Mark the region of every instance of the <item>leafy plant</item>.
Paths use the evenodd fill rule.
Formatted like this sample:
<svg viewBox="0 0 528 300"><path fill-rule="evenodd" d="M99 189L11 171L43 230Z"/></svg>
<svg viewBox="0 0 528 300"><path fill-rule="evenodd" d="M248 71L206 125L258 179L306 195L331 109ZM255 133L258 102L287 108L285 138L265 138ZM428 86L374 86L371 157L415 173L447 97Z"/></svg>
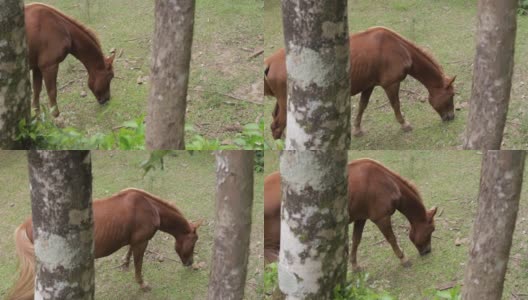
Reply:
<svg viewBox="0 0 528 300"><path fill-rule="evenodd" d="M379 293L373 290L369 287L367 282L368 278L368 274L364 273L354 274L349 273L349 278L345 286L338 285L334 290L334 300L353 300L351 299L359 300L394 300L395 298L385 293Z"/></svg>
<svg viewBox="0 0 528 300"><path fill-rule="evenodd" d="M278 283L277 263L272 263L265 266L264 275L264 288L265 292L268 296L272 294L274 289L277 287Z"/></svg>
<svg viewBox="0 0 528 300"><path fill-rule="evenodd" d="M518 14L521 15L528 15L528 0L519 0Z"/></svg>

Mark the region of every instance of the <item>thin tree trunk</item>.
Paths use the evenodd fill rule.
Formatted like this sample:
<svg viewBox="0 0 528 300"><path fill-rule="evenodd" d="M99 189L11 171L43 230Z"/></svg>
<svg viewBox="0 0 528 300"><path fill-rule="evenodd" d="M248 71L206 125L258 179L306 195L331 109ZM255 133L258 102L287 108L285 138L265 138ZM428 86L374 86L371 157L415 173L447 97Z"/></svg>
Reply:
<svg viewBox="0 0 528 300"><path fill-rule="evenodd" d="M473 239L470 247L469 260L465 270L463 294L463 299L496 300L501 300L504 282L518 209L523 177L523 172L525 160L525 151L487 151L483 156L477 215L473 229Z"/></svg>
<svg viewBox="0 0 528 300"><path fill-rule="evenodd" d="M286 49L286 65L288 76L287 84L288 88L286 150L348 149L350 142L350 100L349 41L347 11L347 0L330 0L326 1L314 0L299 1L295 0L283 0L282 5L284 34Z"/></svg>
<svg viewBox="0 0 528 300"><path fill-rule="evenodd" d="M283 151L280 160L280 170L282 178L281 236L278 272L280 289L286 295L286 299L332 299L332 294L336 285L345 283L347 270L348 246L348 219L347 178L347 151L343 150L328 151Z"/></svg>
<svg viewBox="0 0 528 300"><path fill-rule="evenodd" d="M94 299L94 258L92 202L91 196L92 188L91 159L89 151L39 151L31 150L28 154L32 206L33 236L36 260L35 299Z"/></svg>
<svg viewBox="0 0 528 300"><path fill-rule="evenodd" d="M174 149L181 150L185 149L184 134L186 103L193 33L195 0L167 1L157 0L155 4L155 29L153 41L150 95L148 105L148 115L146 121L146 140L147 148L155 150L164 149Z"/></svg>
<svg viewBox="0 0 528 300"><path fill-rule="evenodd" d="M216 153L217 171L216 210L214 244L208 292L208 299L243 299L246 280L251 228L251 218L253 198L253 173L254 155L253 151L220 151Z"/></svg>
<svg viewBox="0 0 528 300"><path fill-rule="evenodd" d="M29 76L29 68L27 60L26 37L24 19L24 4L22 0L0 0L0 108L0 149L23 149L28 147L24 143L15 141L18 131L18 123L25 118L27 122L30 115L30 100L31 92Z"/></svg>
<svg viewBox="0 0 528 300"><path fill-rule="evenodd" d="M476 54L474 63L472 93L468 121L464 141L464 149L491 150L500 150L502 141L504 128L508 111L514 62L514 51L516 31L516 15L518 0L503 0L499 1L489 0L480 0L478 4L478 24L476 42Z"/></svg>

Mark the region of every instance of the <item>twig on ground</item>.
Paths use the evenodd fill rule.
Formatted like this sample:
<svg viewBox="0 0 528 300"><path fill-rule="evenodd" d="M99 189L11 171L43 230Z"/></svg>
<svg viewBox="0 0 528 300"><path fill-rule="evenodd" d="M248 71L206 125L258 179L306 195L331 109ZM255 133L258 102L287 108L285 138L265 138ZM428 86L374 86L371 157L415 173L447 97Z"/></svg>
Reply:
<svg viewBox="0 0 528 300"><path fill-rule="evenodd" d="M264 53L264 49L258 49L249 56L249 59L252 59Z"/></svg>
<svg viewBox="0 0 528 300"><path fill-rule="evenodd" d="M254 103L257 104L262 104L261 102L248 99L244 99L234 95L223 93L215 91L209 90L200 89L195 87L196 88L192 88L191 90L199 92L209 92L223 96L231 98L236 100Z"/></svg>
<svg viewBox="0 0 528 300"><path fill-rule="evenodd" d="M75 80L71 80L69 81L59 88L59 90L62 90L68 86L75 82Z"/></svg>

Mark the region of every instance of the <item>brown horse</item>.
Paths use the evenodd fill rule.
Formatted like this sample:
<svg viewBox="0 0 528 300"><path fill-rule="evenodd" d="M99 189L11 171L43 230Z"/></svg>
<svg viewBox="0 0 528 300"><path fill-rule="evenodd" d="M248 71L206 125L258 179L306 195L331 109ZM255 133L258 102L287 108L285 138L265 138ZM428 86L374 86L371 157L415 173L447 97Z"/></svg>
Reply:
<svg viewBox="0 0 528 300"><path fill-rule="evenodd" d="M29 65L32 71L33 81L33 100L32 105L38 113L40 108L39 101L43 78L49 99L49 105L53 116L57 117L60 113L57 106L57 76L60 63L65 59L67 55L71 54L83 63L88 72L88 86L100 104L106 103L110 98L110 84L114 75L112 66L115 55L105 58L102 51L100 43L95 33L77 21L52 7L41 3L33 3L25 6L25 20L29 60Z"/></svg>
<svg viewBox="0 0 528 300"><path fill-rule="evenodd" d="M134 256L135 276L137 282L144 291L151 289L142 278L142 266L144 254L150 239L155 235L156 231L160 230L175 237L175 250L184 265L188 266L192 265L195 244L198 238L197 228L201 225L201 221L194 224L187 221L179 209L166 201L144 191L130 188L108 198L93 202L95 258L105 257L130 244L124 265L127 268L132 254ZM32 222L30 217L16 229L15 234L16 251L20 261L20 276L7 299L12 300L33 299L35 268L34 256Z"/></svg>
<svg viewBox="0 0 528 300"><path fill-rule="evenodd" d="M361 93L357 115L354 124L353 135L358 136L363 135L361 124L362 115L368 104L372 92L375 86L380 86L385 90L396 117L402 128L406 132L412 130L411 126L404 118L400 110L400 101L399 96L400 84L409 74L420 82L429 90L429 102L444 121L454 120L454 106L453 101L454 91L453 84L455 77L449 78L444 75L442 68L433 57L408 40L392 30L382 27L374 27L364 31L350 36L351 96ZM285 62L285 50L281 49L265 60L266 68L264 82L264 95L274 96L278 100L272 114L273 120L271 128L274 139L280 139L286 126L287 80L287 72Z"/></svg>
<svg viewBox="0 0 528 300"><path fill-rule="evenodd" d="M361 269L357 262L357 251L367 218L375 223L391 246L394 252L404 267L409 267L411 263L399 247L391 225L391 215L398 209L410 222L410 227L409 237L421 255L425 255L431 251L431 237L434 230L434 216L437 211L436 207L428 211L426 210L416 187L400 176L374 160L366 159L359 159L348 164L348 189L350 222L354 222L351 256L351 261L354 272ZM280 205L281 201L280 174L276 171L265 178L264 187L264 237L265 259L267 263L277 260L280 244Z"/></svg>

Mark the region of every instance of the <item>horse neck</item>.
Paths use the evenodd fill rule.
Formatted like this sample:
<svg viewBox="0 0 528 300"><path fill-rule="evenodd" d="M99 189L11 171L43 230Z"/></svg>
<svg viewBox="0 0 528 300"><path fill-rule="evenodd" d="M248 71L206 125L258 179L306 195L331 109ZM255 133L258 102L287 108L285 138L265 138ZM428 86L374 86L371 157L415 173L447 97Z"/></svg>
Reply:
<svg viewBox="0 0 528 300"><path fill-rule="evenodd" d="M407 49L411 54L412 60L412 66L409 72L409 74L420 82L428 89L429 93L434 93L435 88L439 88L444 86L444 76L443 71L439 68L437 64L433 63L426 53L414 46L408 46Z"/></svg>
<svg viewBox="0 0 528 300"><path fill-rule="evenodd" d="M103 70L105 67L105 62L103 53L98 43L93 40L85 31L73 24L70 24L70 33L72 37L72 46L70 50L71 54L79 60L85 67L90 75L94 74L98 70Z"/></svg>
<svg viewBox="0 0 528 300"><path fill-rule="evenodd" d="M424 222L426 219L426 210L423 204L420 196L415 189L410 186L407 182L403 182L403 180L400 180L400 186L401 196L398 209L407 219L413 227L416 224Z"/></svg>
<svg viewBox="0 0 528 300"><path fill-rule="evenodd" d="M160 230L169 234L170 234L176 238L191 232L191 226L189 222L184 218L180 211L171 206L159 201L153 199L149 199L150 201L156 208L160 217Z"/></svg>

